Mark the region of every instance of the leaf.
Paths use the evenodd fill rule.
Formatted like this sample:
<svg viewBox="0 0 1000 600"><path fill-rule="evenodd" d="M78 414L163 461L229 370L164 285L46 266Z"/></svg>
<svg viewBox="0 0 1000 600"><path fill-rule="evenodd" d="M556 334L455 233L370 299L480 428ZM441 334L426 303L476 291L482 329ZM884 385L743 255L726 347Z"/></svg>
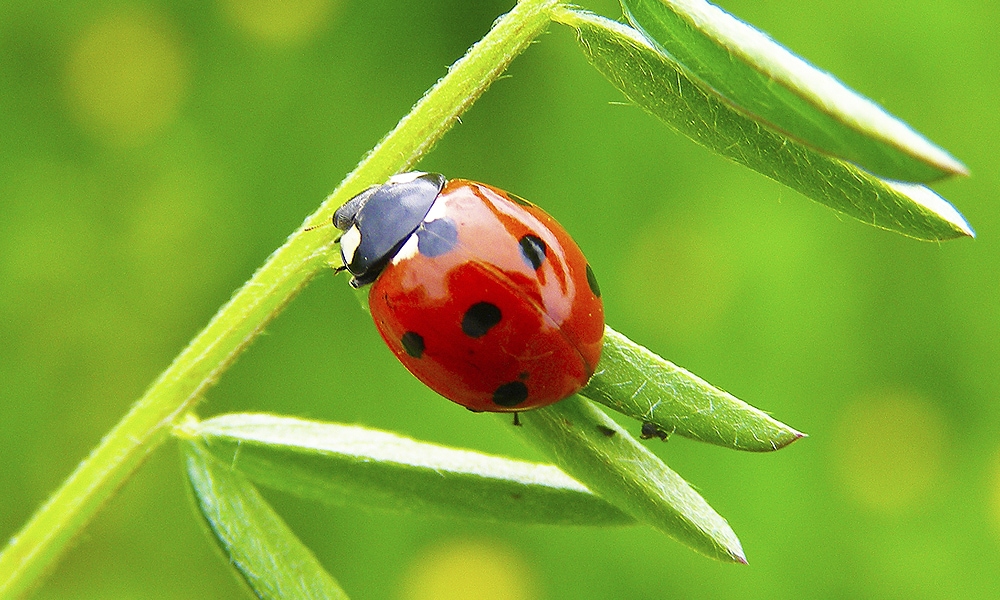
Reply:
<svg viewBox="0 0 1000 600"><path fill-rule="evenodd" d="M265 414L229 414L186 425L184 435L200 438L200 443L217 459L229 464L257 483L301 497L331 504L352 504L409 513L427 513L501 521L570 525L628 525L634 520L553 466L508 459L471 451L449 448L363 427L316 422Z"/></svg>
<svg viewBox="0 0 1000 600"><path fill-rule="evenodd" d="M758 30L704 0L621 0L627 17L654 44L738 108L786 135L818 150L855 163L877 175L891 179L911 181L930 181L954 174L968 175L966 167L943 150L868 99L849 89L831 75L817 69Z"/></svg>
<svg viewBox="0 0 1000 600"><path fill-rule="evenodd" d="M770 129L735 109L725 100L696 80L683 68L652 46L636 31L613 21L582 11L563 9L556 14L560 21L577 29L582 48L593 65L632 101L694 141L792 188L814 200L869 224L918 239L941 240L974 235L964 218L948 203L926 187L882 180L851 164L825 155Z"/></svg>
<svg viewBox="0 0 1000 600"><path fill-rule="evenodd" d="M711 385L695 375L667 361L606 326L601 359L596 372L580 394L645 423L655 424L662 433L669 434L675 432L683 436L738 450L753 451L768 451L780 449L804 435L729 394Z"/></svg>
<svg viewBox="0 0 1000 600"><path fill-rule="evenodd" d="M648 524L707 556L730 562L747 563L740 542L731 528L689 484L594 405L578 396L572 396L553 405L519 414L522 426L513 429L531 444L551 457L560 468L596 493L641 522ZM500 415L505 421L509 415Z"/></svg>
<svg viewBox="0 0 1000 600"><path fill-rule="evenodd" d="M278 600L290 598L317 599L348 599L347 595L324 569L312 553L295 535L244 477L213 457L199 444L190 440L182 440L187 473L199 508L222 550L245 581L260 598Z"/></svg>

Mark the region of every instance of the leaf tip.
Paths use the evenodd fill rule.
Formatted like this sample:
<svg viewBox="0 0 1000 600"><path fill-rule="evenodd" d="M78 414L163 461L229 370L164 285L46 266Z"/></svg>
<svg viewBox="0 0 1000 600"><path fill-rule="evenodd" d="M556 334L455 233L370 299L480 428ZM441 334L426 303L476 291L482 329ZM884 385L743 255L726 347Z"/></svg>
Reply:
<svg viewBox="0 0 1000 600"><path fill-rule="evenodd" d="M782 436L772 443L772 450L780 450L803 438L809 437L808 434L801 432L789 427L787 435Z"/></svg>
<svg viewBox="0 0 1000 600"><path fill-rule="evenodd" d="M724 549L725 554L724 554L723 558L733 563L744 565L748 565L749 563L746 557L745 553L739 540L734 537Z"/></svg>
<svg viewBox="0 0 1000 600"><path fill-rule="evenodd" d="M976 239L976 233L968 222L956 209L954 213L949 220L954 227L955 231L958 235L955 237L967 237L972 239Z"/></svg>
<svg viewBox="0 0 1000 600"><path fill-rule="evenodd" d="M961 232L967 237L974 239L976 238L976 234L969 224L963 220L964 227Z"/></svg>
<svg viewBox="0 0 1000 600"><path fill-rule="evenodd" d="M969 177L971 173L967 166L949 154L945 153L945 159L939 165L948 175L952 175L965 177Z"/></svg>
<svg viewBox="0 0 1000 600"><path fill-rule="evenodd" d="M742 549L743 548L738 548L736 552L730 554L734 562L744 565L748 565L749 563Z"/></svg>
<svg viewBox="0 0 1000 600"><path fill-rule="evenodd" d="M940 228L936 228L936 233L928 237L922 236L916 236L922 239L937 240L951 239L958 237L966 237L975 238L975 233L963 215L951 204L932 190L924 185L891 180L881 180L885 185L920 206L928 215L932 219L939 222L944 221L949 233L942 235Z"/></svg>
<svg viewBox="0 0 1000 600"><path fill-rule="evenodd" d="M894 178L924 182L935 181L954 176L968 177L970 173L968 167L945 150L932 142L921 134L902 122L897 120L910 134L903 137L910 137L910 142L899 148L924 165L933 169L935 173L919 177L914 173Z"/></svg>
<svg viewBox="0 0 1000 600"><path fill-rule="evenodd" d="M976 239L976 234L975 232L964 218L961 218L959 222L954 223L956 227L956 231L959 235L955 237L967 237L972 239Z"/></svg>

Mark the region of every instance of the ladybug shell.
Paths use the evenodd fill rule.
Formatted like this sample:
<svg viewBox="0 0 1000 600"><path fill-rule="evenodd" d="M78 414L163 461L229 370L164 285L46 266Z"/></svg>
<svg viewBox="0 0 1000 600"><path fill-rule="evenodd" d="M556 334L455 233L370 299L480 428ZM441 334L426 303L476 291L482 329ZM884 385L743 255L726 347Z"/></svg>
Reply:
<svg viewBox="0 0 1000 600"><path fill-rule="evenodd" d="M459 179L447 182L416 231L410 236L374 282L369 293L369 306L376 326L391 350L408 370L437 393L474 411L510 412L531 409L554 403L582 389L593 373L600 356L604 327L603 307L596 281L580 249L555 219L521 199L484 184Z"/></svg>

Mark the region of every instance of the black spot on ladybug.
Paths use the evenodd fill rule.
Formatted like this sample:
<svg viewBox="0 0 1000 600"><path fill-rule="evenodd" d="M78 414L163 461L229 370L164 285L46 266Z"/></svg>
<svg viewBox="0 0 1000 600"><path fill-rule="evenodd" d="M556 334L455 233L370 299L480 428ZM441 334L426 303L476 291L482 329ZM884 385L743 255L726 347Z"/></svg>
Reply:
<svg viewBox="0 0 1000 600"><path fill-rule="evenodd" d="M601 298L601 293L598 282L594 273L588 262L586 266L586 274L589 287L596 297Z"/></svg>
<svg viewBox="0 0 1000 600"><path fill-rule="evenodd" d="M612 429L608 427L601 425L596 425L597 430L603 435L607 437L613 437L616 432Z"/></svg>
<svg viewBox="0 0 1000 600"><path fill-rule="evenodd" d="M420 254L433 258L449 252L457 243L458 233L455 223L450 218L442 217L429 222L425 222L417 229L418 247Z"/></svg>
<svg viewBox="0 0 1000 600"><path fill-rule="evenodd" d="M499 406L508 407L514 407L524 402L528 396L528 390L526 385L520 381L515 381L499 386L493 395L493 402Z"/></svg>
<svg viewBox="0 0 1000 600"><path fill-rule="evenodd" d="M538 237L531 234L525 234L519 241L522 257L529 266L536 270L540 268L546 257L546 244Z"/></svg>
<svg viewBox="0 0 1000 600"><path fill-rule="evenodd" d="M523 371L518 375L518 379L522 381L526 381L529 377L529 372L525 371Z"/></svg>
<svg viewBox="0 0 1000 600"><path fill-rule="evenodd" d="M501 311L496 305L486 302L480 302L470 307L465 313L462 320L462 331L471 338L478 338L484 336L492 327L499 323L502 317Z"/></svg>
<svg viewBox="0 0 1000 600"><path fill-rule="evenodd" d="M402 336L401 341L403 348L410 356L418 359L421 358L425 348L423 337L417 333L412 331L408 331Z"/></svg>

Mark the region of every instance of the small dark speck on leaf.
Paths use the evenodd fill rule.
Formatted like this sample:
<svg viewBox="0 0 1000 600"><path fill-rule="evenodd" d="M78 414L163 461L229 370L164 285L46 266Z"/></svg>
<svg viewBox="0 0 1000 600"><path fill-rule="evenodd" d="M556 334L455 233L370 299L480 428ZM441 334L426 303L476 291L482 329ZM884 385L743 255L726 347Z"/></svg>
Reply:
<svg viewBox="0 0 1000 600"><path fill-rule="evenodd" d="M603 435L610 438L614 436L616 432L612 429L608 427L601 425L597 425L596 427L599 432Z"/></svg>
<svg viewBox="0 0 1000 600"><path fill-rule="evenodd" d="M670 434L659 426L651 422L644 422L641 428L640 438L646 440L655 437L659 438L664 442L668 440Z"/></svg>

